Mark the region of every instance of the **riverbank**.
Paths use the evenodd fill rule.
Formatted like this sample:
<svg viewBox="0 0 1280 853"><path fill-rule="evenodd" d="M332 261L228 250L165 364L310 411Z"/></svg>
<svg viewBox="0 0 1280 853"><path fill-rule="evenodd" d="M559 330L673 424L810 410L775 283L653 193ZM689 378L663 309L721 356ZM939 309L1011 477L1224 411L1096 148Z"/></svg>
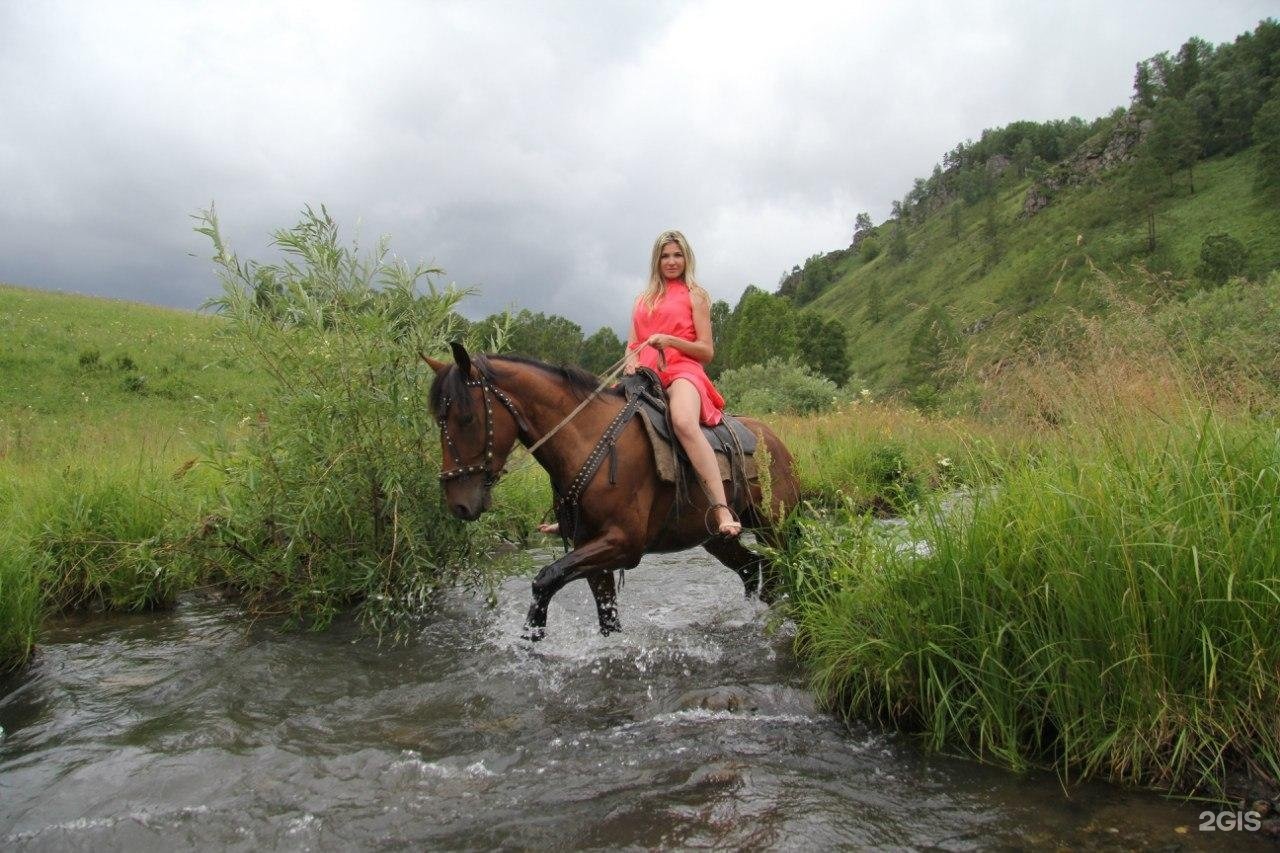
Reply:
<svg viewBox="0 0 1280 853"><path fill-rule="evenodd" d="M957 428L948 455L967 461L951 492L923 489L891 536L872 521L866 501L846 494L842 502L816 501L792 517L792 536L778 556L788 594L787 611L799 625L798 650L826 707L851 719L870 720L919 735L930 748L1012 768L1050 768L1066 779L1094 778L1223 800L1276 795L1280 769L1280 520L1280 420L1274 392L1241 376L1208 377L1167 344L1143 316L1084 325L1066 353L1033 354L986 377L982 429Z"/></svg>
<svg viewBox="0 0 1280 853"><path fill-rule="evenodd" d="M1221 795L1230 770L1247 768L1254 777L1273 785L1280 767L1280 575L1280 529L1273 517L1280 500L1280 437L1274 423L1239 423L1207 415L1138 434L1112 435L1090 455L1077 446L1047 449L1039 458L1006 465L946 508L929 499L908 520L903 541L881 536L856 513L838 509L796 518L793 539L781 558L799 630L799 650L828 706L844 715L920 733L931 747L1013 767L1051 767L1067 778L1090 777L1169 790Z"/></svg>

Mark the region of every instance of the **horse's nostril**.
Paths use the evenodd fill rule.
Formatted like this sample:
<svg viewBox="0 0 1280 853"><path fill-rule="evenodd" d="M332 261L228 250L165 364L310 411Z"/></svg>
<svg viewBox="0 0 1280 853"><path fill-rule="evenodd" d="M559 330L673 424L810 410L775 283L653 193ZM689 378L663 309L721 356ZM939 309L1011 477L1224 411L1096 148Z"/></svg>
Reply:
<svg viewBox="0 0 1280 853"><path fill-rule="evenodd" d="M455 503L452 508L454 515L459 518L466 519L470 517L466 505L461 503Z"/></svg>

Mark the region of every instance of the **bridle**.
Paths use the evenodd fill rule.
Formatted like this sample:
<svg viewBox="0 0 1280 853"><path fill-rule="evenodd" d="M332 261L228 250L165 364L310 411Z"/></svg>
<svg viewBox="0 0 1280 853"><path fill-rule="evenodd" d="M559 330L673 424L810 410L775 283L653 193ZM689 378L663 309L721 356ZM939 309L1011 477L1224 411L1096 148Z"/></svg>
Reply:
<svg viewBox="0 0 1280 853"><path fill-rule="evenodd" d="M441 471L439 478L442 484L454 479L481 473L485 474L484 485L489 489L507 472L503 469L495 471L490 467L494 454L493 413L491 395L501 402L516 422L519 438L532 439L532 428L509 396L500 388L488 381L483 372L478 371L480 379L467 379L463 384L468 388L481 387L485 411L485 440L484 461L470 465L464 465L447 427L448 410L452 400L447 396L442 396L437 422L443 438L457 467ZM626 354L606 371L599 385L553 428L527 446L528 457L522 464L527 464L533 460L533 453L551 438L600 394L602 390L618 376L628 359Z"/></svg>
<svg viewBox="0 0 1280 853"><path fill-rule="evenodd" d="M437 421L442 436L455 464L453 468L441 471L439 478L442 484L454 479L484 473L484 488L491 488L505 472L501 469L494 471L491 466L494 455L494 424L492 399L496 397L508 411L516 423L518 431L527 437L531 432L529 424L506 393L482 376L479 380L466 380L463 385L468 388L481 387L484 407L485 444L483 461L463 466L461 456L448 429L448 411L452 401L448 396L442 397L440 411Z"/></svg>

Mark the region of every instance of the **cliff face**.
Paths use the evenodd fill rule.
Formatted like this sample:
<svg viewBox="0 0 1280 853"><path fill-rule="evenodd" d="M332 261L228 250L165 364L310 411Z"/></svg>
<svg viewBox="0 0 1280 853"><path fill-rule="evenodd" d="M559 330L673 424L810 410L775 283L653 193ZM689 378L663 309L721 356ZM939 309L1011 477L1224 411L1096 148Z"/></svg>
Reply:
<svg viewBox="0 0 1280 853"><path fill-rule="evenodd" d="M1056 194L1065 188L1091 182L1101 173L1133 158L1136 149L1146 137L1151 127L1151 119L1141 118L1129 111L1117 123L1111 131L1085 143L1067 160L1050 169L1028 189L1023 206L1023 217L1031 217L1049 205Z"/></svg>

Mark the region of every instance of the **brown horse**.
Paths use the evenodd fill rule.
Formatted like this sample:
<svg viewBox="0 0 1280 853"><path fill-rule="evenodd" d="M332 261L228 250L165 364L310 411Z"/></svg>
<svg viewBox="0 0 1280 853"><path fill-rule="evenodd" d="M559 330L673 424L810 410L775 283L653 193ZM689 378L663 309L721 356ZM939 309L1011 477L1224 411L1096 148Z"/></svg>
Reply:
<svg viewBox="0 0 1280 853"><path fill-rule="evenodd" d="M647 430L634 417L616 437L617 464L609 476L597 469L585 484L572 523L558 505L562 528L572 539L573 549L540 571L532 583L533 600L527 616L526 636L536 641L544 635L549 600L567 583L585 577L595 600L602 635L620 630L612 569L636 567L644 553L678 551L700 545L740 576L749 595L757 585L766 596L775 581L767 560L733 539L707 533L706 519L709 502L701 489L688 489L689 497L674 514L675 488L658 477ZM429 400L441 429L442 481L446 503L457 518L473 521L491 506L491 492L517 439L527 448L554 429L597 388L597 379L584 371L511 356L470 356L460 344L453 344L454 364L426 359L436 374ZM564 496L625 404L621 392L613 389L602 391L533 453L547 471L557 496ZM765 541L773 540L776 528L773 522L797 504L798 490L790 453L774 433L761 422L743 419L768 450L771 506L763 510L760 482L750 481L733 510Z"/></svg>

